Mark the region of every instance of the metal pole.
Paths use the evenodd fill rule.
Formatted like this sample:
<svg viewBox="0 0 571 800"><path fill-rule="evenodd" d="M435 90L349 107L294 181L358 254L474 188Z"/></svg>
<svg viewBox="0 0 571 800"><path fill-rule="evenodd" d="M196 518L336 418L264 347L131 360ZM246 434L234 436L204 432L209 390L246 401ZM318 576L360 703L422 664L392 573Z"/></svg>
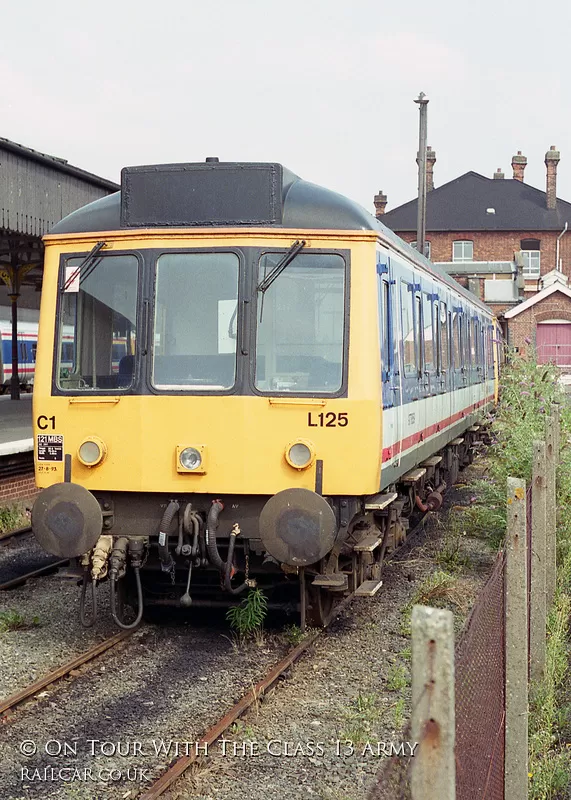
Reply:
<svg viewBox="0 0 571 800"><path fill-rule="evenodd" d="M419 123L419 139L418 168L419 172L418 189L417 240L417 250L424 255L425 251L426 221L426 166L427 120L427 105L429 101L425 96L422 91L414 102L419 105L420 118Z"/></svg>

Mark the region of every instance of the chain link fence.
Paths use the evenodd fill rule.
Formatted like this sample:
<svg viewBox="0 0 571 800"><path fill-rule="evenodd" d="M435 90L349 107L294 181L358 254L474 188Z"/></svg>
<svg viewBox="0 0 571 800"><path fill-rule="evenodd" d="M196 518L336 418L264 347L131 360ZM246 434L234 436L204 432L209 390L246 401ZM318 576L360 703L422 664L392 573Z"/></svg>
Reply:
<svg viewBox="0 0 571 800"><path fill-rule="evenodd" d="M456 800L503 800L504 796L505 670L505 553L500 551L492 572L477 600L457 644L455 653L456 775ZM394 757L385 763L379 772L377 782L371 791L368 800L411 800L409 773L411 758ZM403 733L403 740L410 739L410 728Z"/></svg>

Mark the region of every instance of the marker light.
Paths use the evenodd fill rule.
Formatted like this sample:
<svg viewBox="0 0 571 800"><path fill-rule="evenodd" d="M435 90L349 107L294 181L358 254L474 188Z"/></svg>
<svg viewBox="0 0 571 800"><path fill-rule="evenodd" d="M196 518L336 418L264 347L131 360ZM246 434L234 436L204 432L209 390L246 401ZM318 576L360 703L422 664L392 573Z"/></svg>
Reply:
<svg viewBox="0 0 571 800"><path fill-rule="evenodd" d="M299 439L287 445L285 452L285 456L286 460L291 467L300 470L309 467L313 462L315 458L315 453L312 444L306 440Z"/></svg>
<svg viewBox="0 0 571 800"><path fill-rule="evenodd" d="M202 459L200 452L196 449L192 447L184 449L180 454L179 459L181 464L185 469L193 471L201 467Z"/></svg>
<svg viewBox="0 0 571 800"><path fill-rule="evenodd" d="M178 472L191 472L197 474L206 474L206 449L204 445L198 445L193 447L181 445L177 447L177 459L176 463Z"/></svg>
<svg viewBox="0 0 571 800"><path fill-rule="evenodd" d="M107 449L104 443L99 439L95 437L90 437L81 443L78 450L78 457L80 462L86 466L91 467L96 466L102 462L106 455Z"/></svg>

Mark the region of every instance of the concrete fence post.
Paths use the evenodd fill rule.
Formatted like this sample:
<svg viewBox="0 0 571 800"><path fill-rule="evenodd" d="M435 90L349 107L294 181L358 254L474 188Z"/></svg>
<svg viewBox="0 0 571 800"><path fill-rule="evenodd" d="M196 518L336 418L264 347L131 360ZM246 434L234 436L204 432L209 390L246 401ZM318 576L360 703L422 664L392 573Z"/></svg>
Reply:
<svg viewBox="0 0 571 800"><path fill-rule="evenodd" d="M449 611L421 606L413 606L412 618L412 739L419 744L411 766L411 788L413 800L455 800L455 759L454 755L455 733L454 646L453 614Z"/></svg>
<svg viewBox="0 0 571 800"><path fill-rule="evenodd" d="M557 417L550 415L546 417L546 431L545 435L546 445L546 484L547 522L546 545L546 576L547 608L551 606L555 594L556 580L556 440L555 421Z"/></svg>
<svg viewBox="0 0 571 800"><path fill-rule="evenodd" d="M546 652L546 621L547 613L546 590L546 551L547 505L546 456L546 443L542 441L534 441L533 446L532 509L531 560L530 637L530 666L531 678L536 680L542 677L545 668Z"/></svg>
<svg viewBox="0 0 571 800"><path fill-rule="evenodd" d="M506 657L505 671L506 675L505 710L505 800L526 800L528 796L528 610L527 565L526 497L524 480L509 477L507 481L506 580L505 603L506 633L505 637Z"/></svg>

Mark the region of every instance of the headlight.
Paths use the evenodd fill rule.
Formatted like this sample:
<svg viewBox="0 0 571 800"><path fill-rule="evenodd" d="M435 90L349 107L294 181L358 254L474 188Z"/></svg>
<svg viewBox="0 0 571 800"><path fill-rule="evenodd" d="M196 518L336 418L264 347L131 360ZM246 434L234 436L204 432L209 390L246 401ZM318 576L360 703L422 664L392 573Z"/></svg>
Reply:
<svg viewBox="0 0 571 800"><path fill-rule="evenodd" d="M202 463L202 457L200 453L196 448L188 447L181 452L179 457L180 463L185 469L193 471L199 469Z"/></svg>
<svg viewBox="0 0 571 800"><path fill-rule="evenodd" d="M191 446L179 445L176 449L176 468L179 473L186 473L190 472L196 474L205 474L207 470L207 459L206 446L202 445Z"/></svg>
<svg viewBox="0 0 571 800"><path fill-rule="evenodd" d="M93 467L101 463L106 455L107 450L105 444L99 439L95 437L91 437L84 440L79 447L78 454L79 461L86 466Z"/></svg>
<svg viewBox="0 0 571 800"><path fill-rule="evenodd" d="M315 452L311 443L306 440L300 439L287 445L285 452L285 458L289 465L298 470L304 469L310 466L313 462L315 458Z"/></svg>

